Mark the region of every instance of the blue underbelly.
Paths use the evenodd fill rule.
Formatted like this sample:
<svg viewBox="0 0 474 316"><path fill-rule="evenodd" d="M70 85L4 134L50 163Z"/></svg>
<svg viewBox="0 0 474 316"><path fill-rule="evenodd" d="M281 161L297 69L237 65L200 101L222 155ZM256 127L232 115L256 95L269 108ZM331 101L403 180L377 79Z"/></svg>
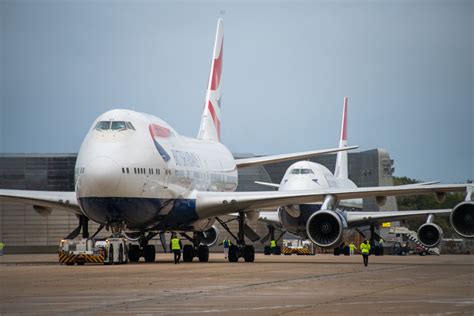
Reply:
<svg viewBox="0 0 474 316"><path fill-rule="evenodd" d="M84 197L79 199L80 207L87 216L98 223L105 224L113 222L123 222L128 229L138 230L142 229L173 230L171 229L179 230L180 229L187 230L198 218L196 211L196 201L193 199L168 199L146 198L108 197Z"/></svg>

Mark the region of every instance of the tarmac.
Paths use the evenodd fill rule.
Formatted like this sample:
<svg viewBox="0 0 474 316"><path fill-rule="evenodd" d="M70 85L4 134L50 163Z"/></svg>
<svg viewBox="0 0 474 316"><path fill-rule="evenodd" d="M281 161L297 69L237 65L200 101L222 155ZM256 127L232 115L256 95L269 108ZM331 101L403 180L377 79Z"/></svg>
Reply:
<svg viewBox="0 0 474 316"><path fill-rule="evenodd" d="M474 256L462 255L420 256L396 256L370 257L369 266L364 268L360 254L352 257L331 255L299 256L265 256L257 253L255 263L228 263L221 254L211 254L209 263L182 263L174 265L170 254L157 254L157 262L106 266L100 265L70 266L58 265L56 255L5 255L0 257L0 315L31 314L39 315L66 314L94 315L111 314L152 315L185 315L189 314L220 315L378 315L382 314L405 315L474 315Z"/></svg>

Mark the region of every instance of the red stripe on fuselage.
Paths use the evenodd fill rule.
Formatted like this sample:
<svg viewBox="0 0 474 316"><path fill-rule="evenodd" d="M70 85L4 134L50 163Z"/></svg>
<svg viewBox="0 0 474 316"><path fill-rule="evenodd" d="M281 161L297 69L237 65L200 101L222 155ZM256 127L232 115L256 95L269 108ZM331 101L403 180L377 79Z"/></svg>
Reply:
<svg viewBox="0 0 474 316"><path fill-rule="evenodd" d="M171 135L171 131L168 128L160 126L156 124L150 124L149 127L150 132L153 137L168 137Z"/></svg>

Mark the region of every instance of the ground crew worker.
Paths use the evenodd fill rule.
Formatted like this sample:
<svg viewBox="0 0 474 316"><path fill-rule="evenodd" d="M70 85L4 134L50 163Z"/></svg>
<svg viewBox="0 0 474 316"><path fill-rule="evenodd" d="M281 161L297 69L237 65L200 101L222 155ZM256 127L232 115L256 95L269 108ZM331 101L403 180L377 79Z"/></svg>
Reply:
<svg viewBox="0 0 474 316"><path fill-rule="evenodd" d="M350 255L353 255L354 254L354 250L357 249L353 242L350 242L349 247L350 251Z"/></svg>
<svg viewBox="0 0 474 316"><path fill-rule="evenodd" d="M231 244L231 241L226 237L223 241L223 243L225 259L227 259L228 255L229 248Z"/></svg>
<svg viewBox="0 0 474 316"><path fill-rule="evenodd" d="M379 241L378 244L379 242L380 251L380 255L384 255L384 239L382 238L381 237Z"/></svg>
<svg viewBox="0 0 474 316"><path fill-rule="evenodd" d="M3 252L4 246L5 246L3 242L0 241L0 256L4 255L3 254Z"/></svg>
<svg viewBox="0 0 474 316"><path fill-rule="evenodd" d="M370 243L366 240L363 240L365 241L361 244L360 245L360 250L363 257L363 261L365 266L369 265L368 264L368 259L370 251L371 245L370 247Z"/></svg>
<svg viewBox="0 0 474 316"><path fill-rule="evenodd" d="M174 262L175 264L179 263L179 262L181 255L181 250L182 246L181 241L173 232L170 245L171 250L174 254Z"/></svg>
<svg viewBox="0 0 474 316"><path fill-rule="evenodd" d="M274 254L275 254L276 248L277 247L276 242L274 239L272 239L270 245L271 253Z"/></svg>

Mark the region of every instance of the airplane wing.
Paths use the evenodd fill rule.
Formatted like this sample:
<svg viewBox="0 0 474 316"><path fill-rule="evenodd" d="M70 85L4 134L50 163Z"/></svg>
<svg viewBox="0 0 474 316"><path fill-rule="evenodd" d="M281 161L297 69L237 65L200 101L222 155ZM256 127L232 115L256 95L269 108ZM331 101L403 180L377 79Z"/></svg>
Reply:
<svg viewBox="0 0 474 316"><path fill-rule="evenodd" d="M317 156L344 151L355 149L360 146L349 146L347 147L342 147L329 149L310 151L287 154L273 155L256 157L235 159L235 162L238 168L248 167L256 165L260 165L272 163L276 163L296 159L301 160Z"/></svg>
<svg viewBox="0 0 474 316"><path fill-rule="evenodd" d="M0 201L19 203L32 205L39 213L53 209L56 209L74 213L79 215L83 215L78 205L75 192L45 191L12 190L0 189Z"/></svg>
<svg viewBox="0 0 474 316"><path fill-rule="evenodd" d="M200 218L208 218L232 213L234 212L255 210L264 208L267 209L284 205L323 202L326 196L333 196L338 200L373 197L397 196L401 195L438 194L442 194L450 192L459 192L472 190L471 186L466 184L460 185L398 186L372 187L313 191L288 191L284 192L278 191L240 192L197 192L196 199L196 210Z"/></svg>
<svg viewBox="0 0 474 316"><path fill-rule="evenodd" d="M349 227L356 227L387 222L410 219L414 218L425 217L430 214L437 215L443 215L450 216L452 209L437 209L435 210L420 210L398 211L391 211L387 212L383 211L379 212L346 212L346 216L347 222Z"/></svg>

